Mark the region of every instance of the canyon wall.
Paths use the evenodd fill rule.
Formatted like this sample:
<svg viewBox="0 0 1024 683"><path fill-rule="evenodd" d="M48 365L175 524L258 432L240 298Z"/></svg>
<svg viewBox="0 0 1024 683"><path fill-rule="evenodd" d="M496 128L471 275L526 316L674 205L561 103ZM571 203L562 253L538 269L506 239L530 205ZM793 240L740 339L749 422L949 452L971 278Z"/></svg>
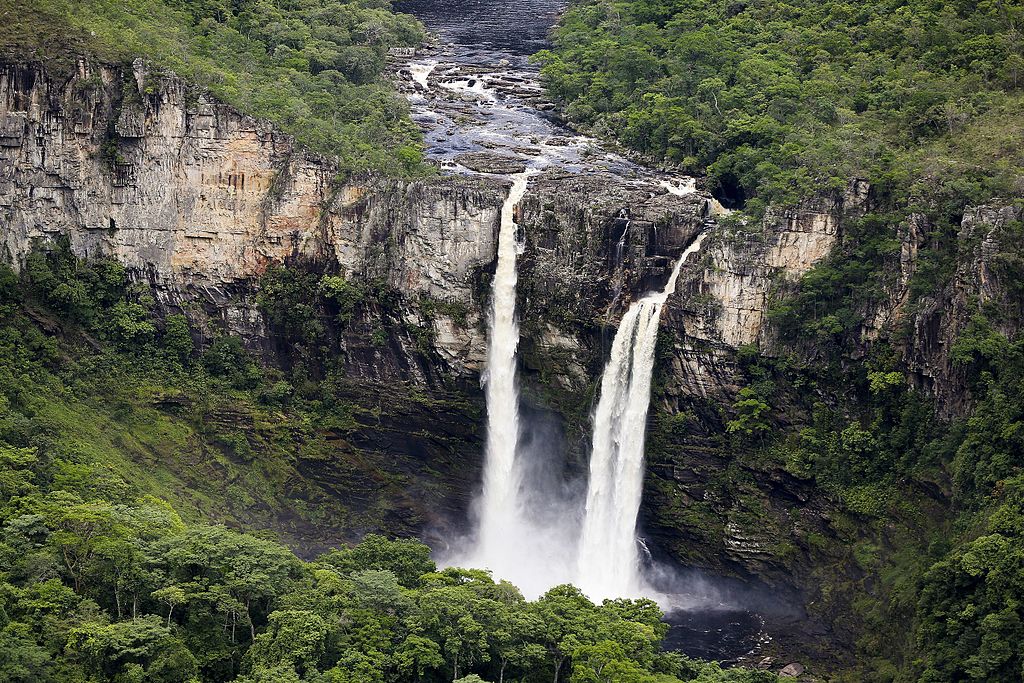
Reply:
<svg viewBox="0 0 1024 683"><path fill-rule="evenodd" d="M340 334L339 349L353 382L352 401L371 400L384 412L361 422L336 456L299 468L328 495L346 497L359 487L362 507L378 512L326 531L307 526L294 532L296 542L317 545L377 528L400 533L442 528L464 517L477 480L482 451L479 376L485 354L485 319L499 217L509 183L499 178L458 176L409 181L375 178L340 178L331 163L300 150L290 138L203 95L173 76L148 73L140 62L127 71L82 62L74 73L55 75L33 65L5 64L0 70L0 251L16 268L31 250L65 236L76 255L114 257L151 288L163 312L186 311L202 343L226 329L274 362L275 334L257 303L260 279L269 267L282 263L333 274L397 294ZM811 484L777 468L737 467L721 449L710 447L739 391L737 352L755 345L768 355L780 346L765 318L773 292L797 280L842 240L845 225L871 210L871 190L863 181L852 181L846 190L768 214L754 226L724 217L704 193L674 194L652 181L549 172L535 177L517 211L523 244L519 286L525 400L561 421L571 467L583 468L594 392L618 318L635 297L663 285L677 256L703 229L711 231L697 260L686 267L664 317L643 524L663 552L688 562L783 583L800 582L794 568L809 556L808 534L830 533L826 510ZM914 311L914 331L901 348L914 382L938 396L946 414L957 413L958 375L949 358L950 341L979 299L1004 300L1013 284L1002 282L989 262L1001 226L1021 219L1019 210L995 206L969 210L962 236L977 246L960 263L953 285ZM869 317L864 343L887 336L906 310L917 251L929 227L913 216L899 228L890 295ZM369 470L401 473L400 486L375 485ZM352 458L364 459L359 476L352 475Z"/></svg>

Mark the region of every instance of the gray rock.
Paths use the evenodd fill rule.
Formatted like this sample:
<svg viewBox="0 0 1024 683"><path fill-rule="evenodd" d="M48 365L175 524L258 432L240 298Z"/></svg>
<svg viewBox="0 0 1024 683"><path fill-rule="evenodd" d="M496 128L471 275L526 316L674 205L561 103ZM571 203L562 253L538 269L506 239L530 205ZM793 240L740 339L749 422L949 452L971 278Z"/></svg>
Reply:
<svg viewBox="0 0 1024 683"><path fill-rule="evenodd" d="M457 156L455 160L460 164L470 169L481 173L509 175L524 172L527 167L527 162L522 158L503 154L488 152L472 152Z"/></svg>
<svg viewBox="0 0 1024 683"><path fill-rule="evenodd" d="M803 674L807 670L801 663L790 663L781 669L779 672L779 677L797 677Z"/></svg>

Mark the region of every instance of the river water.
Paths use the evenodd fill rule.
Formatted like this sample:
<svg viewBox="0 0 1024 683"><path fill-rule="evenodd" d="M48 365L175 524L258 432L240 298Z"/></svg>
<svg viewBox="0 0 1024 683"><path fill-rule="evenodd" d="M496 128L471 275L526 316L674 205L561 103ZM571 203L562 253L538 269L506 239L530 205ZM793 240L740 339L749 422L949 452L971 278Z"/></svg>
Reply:
<svg viewBox="0 0 1024 683"><path fill-rule="evenodd" d="M416 15L437 39L437 44L401 66L398 83L409 99L414 119L424 132L428 158L449 172L470 174L482 171L510 175L527 167L536 170L556 168L580 174L613 174L620 179L690 188L689 180L665 176L632 162L593 139L573 132L550 117L553 106L545 100L537 69L527 57L547 45L546 38L565 3L558 0L525 0L514 2L487 0L446 2L435 0L402 0L395 9Z"/></svg>
<svg viewBox="0 0 1024 683"><path fill-rule="evenodd" d="M578 174L607 174L646 185L659 184L677 195L693 191L693 179L667 176L634 163L591 138L577 134L556 121L550 113L553 108L544 96L536 67L529 62L528 56L547 46L547 35L567 3L559 0L399 0L395 10L416 15L436 38L436 44L400 65L397 82L409 100L414 119L424 132L428 158L450 174L490 173L515 178L526 172L554 168ZM730 662L755 660L769 638L759 614L711 597L680 594L666 617L671 626L665 647L693 656Z"/></svg>

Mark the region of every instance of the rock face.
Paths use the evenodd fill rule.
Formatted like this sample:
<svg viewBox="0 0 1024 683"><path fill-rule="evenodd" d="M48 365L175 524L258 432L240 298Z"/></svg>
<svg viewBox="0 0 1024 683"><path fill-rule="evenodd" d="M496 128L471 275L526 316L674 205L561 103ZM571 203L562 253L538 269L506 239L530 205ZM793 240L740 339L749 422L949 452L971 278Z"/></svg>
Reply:
<svg viewBox="0 0 1024 683"><path fill-rule="evenodd" d="M953 280L943 292L923 298L912 318L912 333L905 344L904 353L914 381L918 387L935 395L941 413L947 417L964 414L967 394L963 371L952 362L951 354L954 341L970 322L972 317L983 310L998 311L998 315L990 316L997 331L1012 339L1018 334L1024 315L1020 286L1015 277L1008 275L1005 260L1009 258L1019 258L1020 248L1019 226L1024 218L1024 207L994 204L967 208L958 234L959 255ZM919 236L926 226L922 219L920 227L912 224L902 237L901 263L909 261L908 269L913 270ZM899 296L909 296L905 285ZM894 314L887 323L897 320Z"/></svg>
<svg viewBox="0 0 1024 683"><path fill-rule="evenodd" d="M413 182L372 178L339 180L331 163L301 151L286 135L192 91L178 78L149 74L140 63L130 72L82 63L76 73L58 78L32 66L6 64L0 70L0 250L16 267L33 247L64 235L79 256L112 255L150 286L166 311L187 310L196 329L227 328L272 358L275 335L256 302L260 278L271 265L284 263L335 274L397 293L385 317L357 322L341 341L348 375L392 401L406 382L427 395L479 410L489 277L494 266L499 215L510 183L498 177L445 177ZM519 289L525 400L562 423L573 469L585 463L590 407L616 322L634 298L663 285L680 253L702 231L711 231L697 260L685 267L664 315L642 525L661 553L687 562L791 586L801 581L802 537L824 530L827 506L808 484L781 470L738 467L713 446L738 391L737 354L753 343L769 354L778 346L765 319L772 293L803 276L842 239L845 225L871 210L871 190L863 181L787 210L772 210L755 226L721 218L712 199L699 193L677 195L649 181L550 172L534 177L517 213L523 245ZM431 420L428 399L415 409L364 426L348 441L380 467L409 458L396 468L428 480L429 498L413 489L387 524L414 531L465 514L483 449L475 420ZM918 385L936 394L947 413L957 413L961 381L949 359L951 341L981 301L1020 307L1017 283L1005 281L994 257L1009 225L1022 219L1021 210L995 206L972 209L964 219L960 240L973 246L948 290L916 310L904 355ZM900 228L889 294L868 317L863 343L885 337L907 309L918 252L930 227L913 215ZM304 469L337 496L346 496L345 478L331 461ZM368 344L359 334L384 321L384 343ZM415 340L407 328L430 327L431 335ZM375 529L339 529L343 535Z"/></svg>
<svg viewBox="0 0 1024 683"><path fill-rule="evenodd" d="M339 184L334 166L296 148L292 140L262 123L191 92L180 79L151 77L138 62L132 73L82 63L74 77L61 82L34 68L7 64L0 73L0 161L0 208L6 224L0 239L6 259L17 266L35 243L66 235L75 254L112 256L152 284L162 302L174 305L199 300L230 329L253 340L263 334L262 321L249 296L255 281L270 264L297 261L328 264L352 279L382 280L414 300L419 295L473 302L477 274L493 260L499 211L506 192L502 182L437 180L417 183L376 180ZM482 338L473 332L456 339L442 329L440 351L455 364L477 368L484 351Z"/></svg>

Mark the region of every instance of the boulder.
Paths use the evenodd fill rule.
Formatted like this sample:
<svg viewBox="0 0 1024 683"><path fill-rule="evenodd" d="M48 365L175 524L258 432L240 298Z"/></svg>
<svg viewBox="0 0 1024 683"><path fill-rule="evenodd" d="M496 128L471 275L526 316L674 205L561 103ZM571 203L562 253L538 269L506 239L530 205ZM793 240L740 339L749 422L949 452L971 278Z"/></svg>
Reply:
<svg viewBox="0 0 1024 683"><path fill-rule="evenodd" d="M807 670L802 664L794 662L787 665L780 670L778 675L781 677L790 677L795 678L803 674Z"/></svg>

